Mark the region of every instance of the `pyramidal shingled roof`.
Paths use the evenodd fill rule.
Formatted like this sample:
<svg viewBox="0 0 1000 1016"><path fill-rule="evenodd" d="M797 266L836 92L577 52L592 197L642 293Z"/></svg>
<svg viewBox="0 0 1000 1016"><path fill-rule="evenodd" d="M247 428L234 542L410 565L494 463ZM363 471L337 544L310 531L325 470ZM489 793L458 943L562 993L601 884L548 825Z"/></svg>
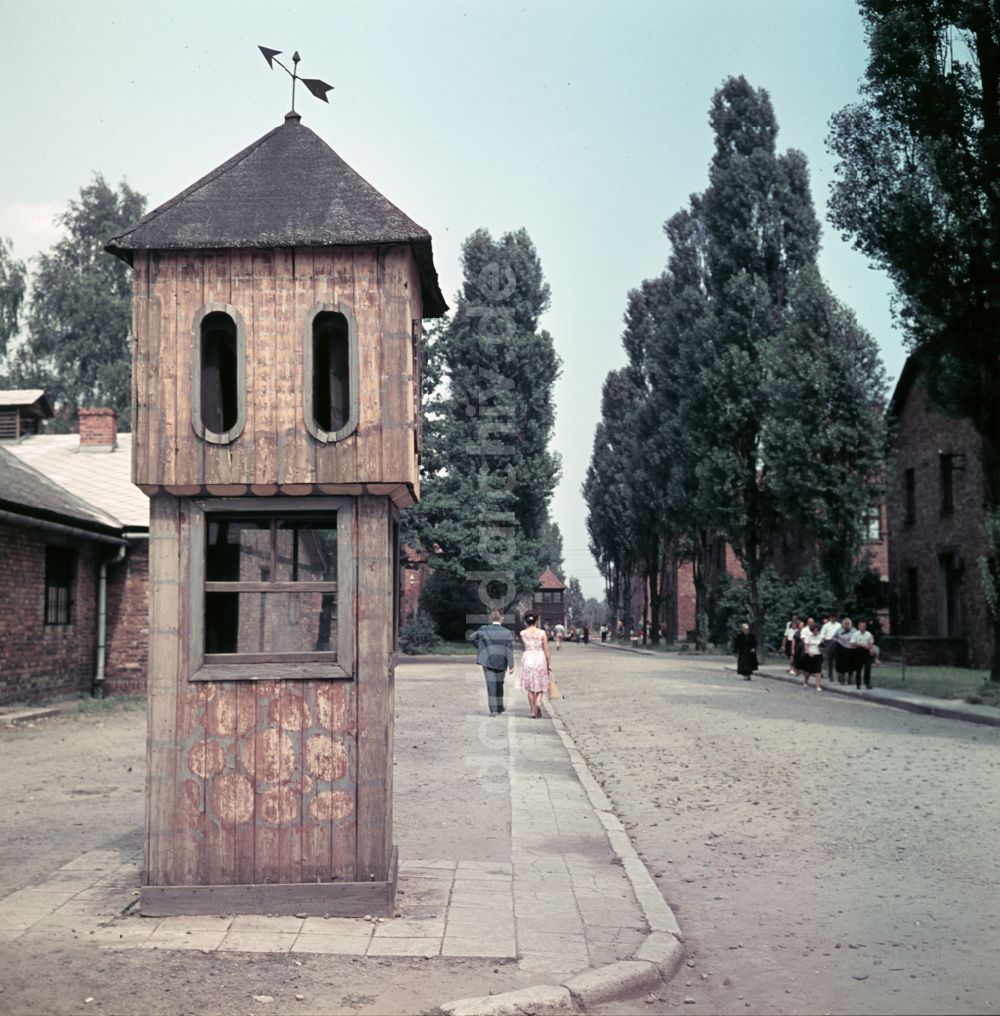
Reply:
<svg viewBox="0 0 1000 1016"><path fill-rule="evenodd" d="M298 114L288 113L283 125L274 129L173 198L147 214L135 226L111 240L105 249L131 263L133 250L304 247L410 243L421 274L425 317L440 317L447 309L432 260L431 236L364 179L311 130L302 125Z"/></svg>
<svg viewBox="0 0 1000 1016"><path fill-rule="evenodd" d="M546 569L539 578L535 589L562 590L568 588L559 579L557 575L550 569Z"/></svg>

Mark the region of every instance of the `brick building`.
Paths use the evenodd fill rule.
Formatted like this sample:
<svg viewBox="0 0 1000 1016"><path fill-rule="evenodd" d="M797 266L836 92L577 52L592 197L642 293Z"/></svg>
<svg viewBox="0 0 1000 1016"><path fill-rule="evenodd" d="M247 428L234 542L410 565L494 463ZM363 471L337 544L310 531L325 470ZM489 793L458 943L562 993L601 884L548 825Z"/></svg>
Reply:
<svg viewBox="0 0 1000 1016"><path fill-rule="evenodd" d="M21 439L0 443L0 565L7 580L0 585L0 703L36 701L62 695L87 693L102 685L108 694L145 692L148 630L148 501L130 480L131 434L118 435L116 414L110 409L80 410L80 434L38 434L20 429Z"/></svg>
<svg viewBox="0 0 1000 1016"><path fill-rule="evenodd" d="M979 559L985 555L984 498L978 435L967 421L941 414L929 407L918 358L910 356L899 379L889 407L891 443L889 497L889 571L892 589L892 626L894 633L920 641L908 643L907 658L913 662L953 662L988 668L992 654L992 624L979 576Z"/></svg>

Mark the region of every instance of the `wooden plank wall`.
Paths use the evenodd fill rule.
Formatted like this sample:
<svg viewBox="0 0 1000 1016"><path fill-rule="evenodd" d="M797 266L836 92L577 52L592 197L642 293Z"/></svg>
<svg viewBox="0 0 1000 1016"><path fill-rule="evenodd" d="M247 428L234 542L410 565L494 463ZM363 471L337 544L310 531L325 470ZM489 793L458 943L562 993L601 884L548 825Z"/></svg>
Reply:
<svg viewBox="0 0 1000 1016"><path fill-rule="evenodd" d="M151 499L151 573L146 865L147 884L155 886L214 885L355 881L361 854L365 879L385 880L391 834L390 784L392 703L386 694L387 632L385 609L369 605L359 613L356 581L337 612L345 623L361 623L356 680L188 682L187 632L190 627L186 547L203 542L192 530L185 500L159 494ZM387 499L367 498L365 508L355 510L353 525L375 579L374 594L386 583L378 576L387 571L386 514L390 509ZM368 842L378 840L376 848L362 850L359 838L359 688L366 701L364 825Z"/></svg>
<svg viewBox="0 0 1000 1016"><path fill-rule="evenodd" d="M199 251L136 253L134 322L138 339L135 352L136 434L133 480L145 488L168 487L175 493L242 494L307 493L358 484L417 485L417 465L413 448L412 321L422 314L418 271L408 246L385 247ZM199 440L192 427L192 329L198 310L211 302L234 306L244 320L246 353L246 423L242 434L223 447ZM303 358L307 318L318 304L349 307L356 318L359 348L359 425L355 434L333 445L315 441L305 428Z"/></svg>
<svg viewBox="0 0 1000 1016"><path fill-rule="evenodd" d="M357 509L358 600L357 677L359 696L358 729L357 834L358 876L363 881L383 878L391 856L392 840L392 783L394 707L390 646L393 589L388 539L391 504L386 498L360 497Z"/></svg>

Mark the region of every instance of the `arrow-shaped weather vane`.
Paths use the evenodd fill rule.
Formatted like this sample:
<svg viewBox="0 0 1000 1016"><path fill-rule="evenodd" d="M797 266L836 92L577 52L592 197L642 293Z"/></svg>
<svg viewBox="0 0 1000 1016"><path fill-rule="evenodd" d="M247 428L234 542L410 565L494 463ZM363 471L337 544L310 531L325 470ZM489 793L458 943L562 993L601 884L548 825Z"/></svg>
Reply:
<svg viewBox="0 0 1000 1016"><path fill-rule="evenodd" d="M291 111L295 111L295 82L299 80L304 84L315 97L328 103L327 94L334 87L318 79L312 79L300 78L297 74L297 66L301 59L297 50L292 56L294 70L290 71L281 61L277 59L281 52L262 46L257 46L272 69L274 64L278 64L292 79L292 100Z"/></svg>

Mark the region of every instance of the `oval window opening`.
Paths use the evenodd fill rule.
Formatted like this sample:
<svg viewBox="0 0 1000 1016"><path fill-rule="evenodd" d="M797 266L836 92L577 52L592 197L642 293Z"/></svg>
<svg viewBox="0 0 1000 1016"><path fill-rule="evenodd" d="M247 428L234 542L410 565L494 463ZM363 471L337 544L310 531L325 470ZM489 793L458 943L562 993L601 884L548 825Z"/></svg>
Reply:
<svg viewBox="0 0 1000 1016"><path fill-rule="evenodd" d="M350 410L349 335L349 326L346 317L339 312L323 311L314 317L312 329L312 344L313 388L312 413L316 427L332 434L347 425Z"/></svg>
<svg viewBox="0 0 1000 1016"><path fill-rule="evenodd" d="M201 366L200 407L202 423L206 430L219 434L225 434L236 425L238 416L237 325L229 315L220 311L213 311L203 318L201 324Z"/></svg>

